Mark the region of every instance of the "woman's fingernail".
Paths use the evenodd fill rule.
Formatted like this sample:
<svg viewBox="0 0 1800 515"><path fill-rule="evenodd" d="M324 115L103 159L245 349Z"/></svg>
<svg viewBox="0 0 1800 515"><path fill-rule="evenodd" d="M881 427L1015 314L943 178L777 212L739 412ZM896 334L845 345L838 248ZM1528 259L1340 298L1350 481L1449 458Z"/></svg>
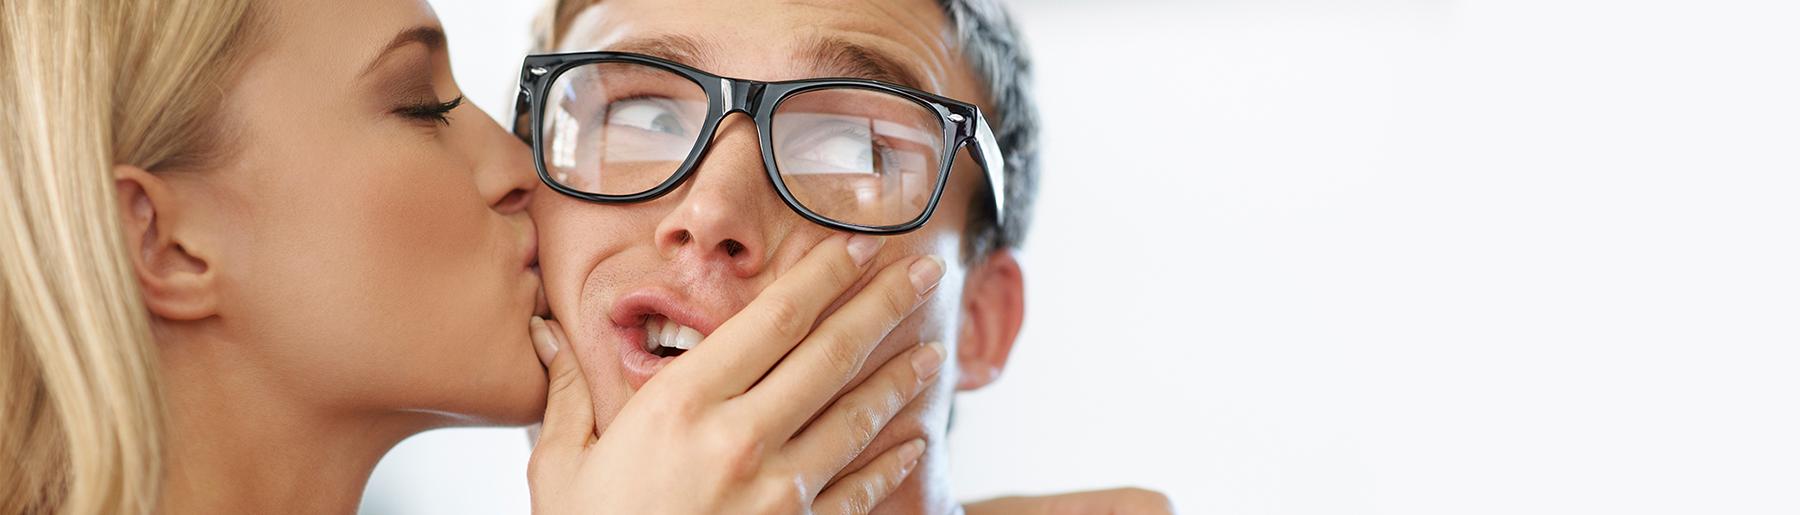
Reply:
<svg viewBox="0 0 1800 515"><path fill-rule="evenodd" d="M922 296L932 290L944 275L944 268L942 259L936 256L927 256L913 264L909 269L909 277L917 292Z"/></svg>
<svg viewBox="0 0 1800 515"><path fill-rule="evenodd" d="M904 464L901 471L903 475L909 473L917 464L925 449L925 443L923 439L916 438L904 444L899 450L899 456Z"/></svg>
<svg viewBox="0 0 1800 515"><path fill-rule="evenodd" d="M939 370L946 358L946 354L943 344L938 342L932 342L921 346L921 348L914 352L911 360L916 373L921 379L930 377Z"/></svg>
<svg viewBox="0 0 1800 515"><path fill-rule="evenodd" d="M847 250L853 261L858 266L865 266L886 241L882 238L863 234L855 234L850 237L847 246Z"/></svg>
<svg viewBox="0 0 1800 515"><path fill-rule="evenodd" d="M541 317L532 316L529 325L531 339L540 362L547 368L559 350L558 343Z"/></svg>

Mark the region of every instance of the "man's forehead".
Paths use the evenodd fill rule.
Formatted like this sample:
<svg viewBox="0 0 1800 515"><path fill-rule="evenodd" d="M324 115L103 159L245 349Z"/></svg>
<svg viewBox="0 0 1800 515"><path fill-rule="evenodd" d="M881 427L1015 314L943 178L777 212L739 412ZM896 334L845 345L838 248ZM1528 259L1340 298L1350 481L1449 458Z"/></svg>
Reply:
<svg viewBox="0 0 1800 515"><path fill-rule="evenodd" d="M941 10L930 0L602 0L580 11L567 25L557 51L612 50L656 55L726 76L769 81L835 76L867 78L897 83L950 96L954 58L952 38Z"/></svg>

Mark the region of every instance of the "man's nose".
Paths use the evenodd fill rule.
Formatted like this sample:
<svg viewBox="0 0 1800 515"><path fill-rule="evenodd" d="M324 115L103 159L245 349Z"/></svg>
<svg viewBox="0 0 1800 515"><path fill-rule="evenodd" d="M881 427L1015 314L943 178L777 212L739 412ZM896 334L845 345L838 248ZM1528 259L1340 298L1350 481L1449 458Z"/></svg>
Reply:
<svg viewBox="0 0 1800 515"><path fill-rule="evenodd" d="M680 202L659 224L655 233L657 248L665 258L674 259L686 254L700 262L718 266L739 277L754 276L765 267L775 235L771 234L775 220L784 206L768 182L754 124L747 116L730 116L721 122L711 147L676 194Z"/></svg>

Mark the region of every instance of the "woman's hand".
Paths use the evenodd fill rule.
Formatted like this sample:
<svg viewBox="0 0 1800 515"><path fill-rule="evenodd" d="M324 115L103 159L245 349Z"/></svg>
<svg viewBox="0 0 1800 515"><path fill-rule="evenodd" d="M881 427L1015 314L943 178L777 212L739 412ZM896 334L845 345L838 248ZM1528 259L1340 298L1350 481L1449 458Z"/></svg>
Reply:
<svg viewBox="0 0 1800 515"><path fill-rule="evenodd" d="M882 241L868 236L828 238L698 347L666 365L626 405L598 439L589 390L571 352L555 352L564 340L556 323L533 321L533 339L551 346L549 400L543 428L528 469L534 513L785 514L797 513L864 514L899 485L924 453L924 442L917 439L886 450L876 460L828 485L936 375L946 356L941 344L921 345L898 356L820 414L819 410L858 373L868 355L900 321L918 307L943 274L942 262L930 257L905 259L888 267L813 331L813 321L860 276ZM806 424L816 412L823 423Z"/></svg>
<svg viewBox="0 0 1800 515"><path fill-rule="evenodd" d="M968 504L964 507L966 515L1173 515L1174 510L1168 498L1159 492L1138 488L1119 488L1113 489L1033 497L1006 497Z"/></svg>

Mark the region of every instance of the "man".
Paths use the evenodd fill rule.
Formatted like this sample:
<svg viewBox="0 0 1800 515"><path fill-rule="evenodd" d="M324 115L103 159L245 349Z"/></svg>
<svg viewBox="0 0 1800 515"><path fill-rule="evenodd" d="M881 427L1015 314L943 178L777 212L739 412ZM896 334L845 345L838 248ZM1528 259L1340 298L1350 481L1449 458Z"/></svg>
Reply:
<svg viewBox="0 0 1800 515"><path fill-rule="evenodd" d="M925 305L893 331L868 360L876 365L926 340L944 342L955 366L946 367L938 384L901 412L848 471L900 443L923 437L929 451L905 484L876 511L887 513L951 513L958 509L948 489L944 440L954 391L984 387L1001 374L1023 320L1023 274L1013 253L1026 229L1036 182L1036 115L1029 91L1029 64L1005 13L991 0L862 0L795 2L776 0L562 0L553 4L541 24L535 53L609 51L582 65L548 64L536 70L549 82L537 130L552 188L532 205L542 241L541 263L550 304L560 317L596 400L627 398L657 370L740 309L815 243L841 230L890 234L869 269L921 253L944 257L946 274ZM790 87L766 82L848 76L864 82ZM603 431L620 406L596 402L596 423Z"/></svg>

